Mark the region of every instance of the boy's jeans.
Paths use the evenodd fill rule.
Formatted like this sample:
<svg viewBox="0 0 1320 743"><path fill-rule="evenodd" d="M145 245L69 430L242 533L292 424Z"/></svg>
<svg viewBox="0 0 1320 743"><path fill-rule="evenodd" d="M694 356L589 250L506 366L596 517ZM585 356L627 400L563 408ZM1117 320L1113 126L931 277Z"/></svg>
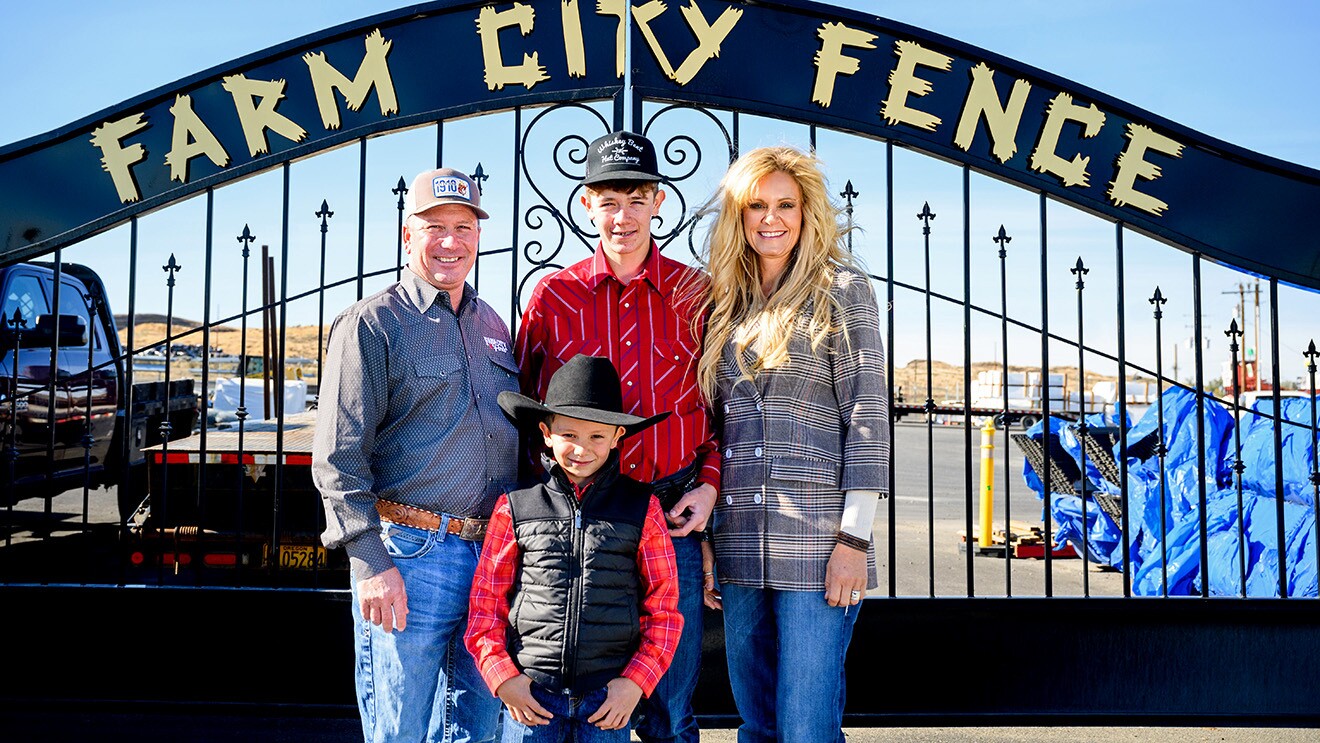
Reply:
<svg viewBox="0 0 1320 743"><path fill-rule="evenodd" d="M355 674L364 739L370 743L401 740L452 743L486 743L494 740L500 707L499 700L489 692L463 642L467 619L470 587L482 543L459 539L442 531L436 532L392 524L382 524L382 538L403 577L408 597L407 628L387 634L361 617L356 580L353 584L353 612L357 654Z"/></svg>
<svg viewBox="0 0 1320 743"><path fill-rule="evenodd" d="M721 586L725 619L726 650L731 686L742 724L738 731L738 743L844 743L841 726L845 695L844 661L860 605L845 608L828 606L821 591L788 591L744 587L726 583Z"/></svg>
<svg viewBox="0 0 1320 743"><path fill-rule="evenodd" d="M537 684L531 686L533 697L554 716L547 725L528 727L514 720L506 711L503 718L503 743L628 743L630 735L628 726L615 730L602 730L587 721L603 704L607 696L607 690L602 688L578 697L552 693Z"/></svg>
<svg viewBox="0 0 1320 743"><path fill-rule="evenodd" d="M636 732L644 743L698 743L699 729L692 710L692 699L696 689L701 666L703 646L703 598L704 584L700 543L699 537L690 536L672 539L680 588L679 609L684 619L683 630L671 664L649 698L642 699L638 706Z"/></svg>

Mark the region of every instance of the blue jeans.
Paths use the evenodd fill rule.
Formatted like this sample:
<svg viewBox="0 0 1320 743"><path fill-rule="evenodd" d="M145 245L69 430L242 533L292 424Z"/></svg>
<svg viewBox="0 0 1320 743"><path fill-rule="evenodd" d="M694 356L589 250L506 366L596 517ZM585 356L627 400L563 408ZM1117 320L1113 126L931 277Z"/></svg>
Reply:
<svg viewBox="0 0 1320 743"><path fill-rule="evenodd" d="M487 743L494 740L500 708L499 700L489 692L463 642L467 621L470 588L482 543L467 541L439 532L383 523L382 540L404 579L408 602L407 629L389 634L361 617L356 581L352 581L356 656L356 682L364 739L370 743L390 741L429 741L449 743Z"/></svg>
<svg viewBox="0 0 1320 743"><path fill-rule="evenodd" d="M700 541L695 537L684 537L673 540L679 580L679 609L684 618L684 626L672 663L650 696L638 703L636 732L644 743L667 743L672 740L681 743L699 743L699 729L692 710L692 701L701 668L703 624L703 577Z"/></svg>
<svg viewBox="0 0 1320 743"><path fill-rule="evenodd" d="M601 707L607 697L607 689L601 688L579 697L553 693L534 683L531 688L533 696L553 717L548 724L530 727L516 721L506 712L503 719L503 743L628 743L630 738L628 726L615 730L603 730L586 721Z"/></svg>
<svg viewBox="0 0 1320 743"><path fill-rule="evenodd" d="M738 731L738 743L844 743L841 726L845 697L844 661L859 607L830 607L820 591L786 591L722 584L727 656L731 688L742 723Z"/></svg>

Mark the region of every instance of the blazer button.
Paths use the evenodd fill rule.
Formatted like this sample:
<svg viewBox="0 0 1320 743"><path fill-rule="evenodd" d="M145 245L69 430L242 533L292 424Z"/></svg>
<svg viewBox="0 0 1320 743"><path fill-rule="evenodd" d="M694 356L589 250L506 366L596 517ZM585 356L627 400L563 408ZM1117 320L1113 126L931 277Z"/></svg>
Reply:
<svg viewBox="0 0 1320 743"><path fill-rule="evenodd" d="M727 494L725 500L727 505L732 505L734 500L732 496Z"/></svg>
<svg viewBox="0 0 1320 743"><path fill-rule="evenodd" d="M754 451L755 456L757 457L761 457L763 453L761 447L756 447Z"/></svg>
<svg viewBox="0 0 1320 743"><path fill-rule="evenodd" d="M723 455L727 458L731 458L732 456L732 447L727 447Z"/></svg>
<svg viewBox="0 0 1320 743"><path fill-rule="evenodd" d="M756 494L753 499L756 504L761 504L762 502L762 497L760 494Z"/></svg>

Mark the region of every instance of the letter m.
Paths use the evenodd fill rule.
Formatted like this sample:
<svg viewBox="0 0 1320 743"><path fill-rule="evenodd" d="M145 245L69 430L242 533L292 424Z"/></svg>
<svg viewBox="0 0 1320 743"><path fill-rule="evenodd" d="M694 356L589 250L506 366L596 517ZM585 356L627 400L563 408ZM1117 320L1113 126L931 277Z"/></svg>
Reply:
<svg viewBox="0 0 1320 743"><path fill-rule="evenodd" d="M398 104L386 58L393 42L384 40L378 28L367 36L365 41L366 53L354 78L350 80L328 62L324 52L314 52L304 55L303 60L308 65L318 106L324 126L327 130L339 129L341 125L340 112L335 101L334 92L338 88L350 111L360 110L373 86L377 91L382 116L398 113Z"/></svg>

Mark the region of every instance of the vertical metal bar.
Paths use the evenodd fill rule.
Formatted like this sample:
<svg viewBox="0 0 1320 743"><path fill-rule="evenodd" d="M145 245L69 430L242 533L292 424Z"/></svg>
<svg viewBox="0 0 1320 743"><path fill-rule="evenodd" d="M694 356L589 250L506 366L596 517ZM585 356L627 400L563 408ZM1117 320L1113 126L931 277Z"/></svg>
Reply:
<svg viewBox="0 0 1320 743"><path fill-rule="evenodd" d="M136 309L136 296L138 237L138 220L136 216L130 218L128 294L124 384L122 392L125 396L124 415L120 448L120 475L118 488L130 488L129 497L139 504L143 501L143 493L134 491L137 481L131 474L136 429L134 424L136 400L136 391L134 373ZM122 550L126 546L127 530L124 522L117 531L119 544ZM127 561L122 558L119 562L119 582L122 586L126 581ZM143 483L150 465L143 462ZM117 490L117 501L124 502L125 495Z"/></svg>
<svg viewBox="0 0 1320 743"><path fill-rule="evenodd" d="M443 167L444 137L444 120L436 121L436 149L435 154L436 156L435 163L437 169Z"/></svg>
<svg viewBox="0 0 1320 743"><path fill-rule="evenodd" d="M1313 338L1304 354L1308 360L1307 369L1310 384L1309 389L1311 421L1310 435L1311 463L1312 469L1309 478L1313 488L1313 499L1312 506L1316 540L1316 544L1320 547L1320 459L1317 450L1317 436L1316 377L1317 368L1316 359L1320 354ZM1317 570L1318 582L1320 582L1320 549L1316 549ZM1317 584L1317 598L1320 598L1320 584Z"/></svg>
<svg viewBox="0 0 1320 743"><path fill-rule="evenodd" d="M1246 574L1246 548L1245 519L1243 511L1243 475L1246 467L1242 461L1241 430L1241 377L1238 356L1239 349L1238 338L1243 334L1234 318L1225 334L1229 338L1232 372L1234 429L1234 463L1233 467L1237 505L1237 514L1236 521L1238 541L1239 573L1240 594L1244 599L1247 595Z"/></svg>
<svg viewBox="0 0 1320 743"><path fill-rule="evenodd" d="M21 335L17 332L26 326L26 321L16 306L12 317L0 317L5 326L14 329L13 354L13 363L11 367L9 406L8 445L5 451L7 476L5 493L12 493L16 475L16 463L19 456L16 437L18 425L17 406L19 391L18 373L21 350ZM11 547L14 530L13 508L17 500L16 496L13 500L6 498L5 547Z"/></svg>
<svg viewBox="0 0 1320 743"><path fill-rule="evenodd" d="M1115 227L1117 349L1118 367L1117 394L1118 400L1119 456L1117 457L1120 475L1120 489L1123 574L1123 597L1131 597L1131 572L1129 525L1129 489L1127 479L1127 443L1128 427L1126 371L1125 267L1124 260L1124 225L1120 221Z"/></svg>
<svg viewBox="0 0 1320 743"><path fill-rule="evenodd" d="M1048 312L1049 285L1048 268L1047 196L1043 191L1039 197L1040 247L1041 305L1041 419L1043 423L1042 436L1044 459L1048 464L1050 453L1050 438L1052 434L1050 387ZM1047 464L1041 476L1044 499L1042 519L1044 530L1044 557L1045 561L1044 590L1046 597L1053 596L1052 554L1053 550L1052 515L1050 511L1052 488L1050 469Z"/></svg>
<svg viewBox="0 0 1320 743"><path fill-rule="evenodd" d="M358 268L356 285L357 291L357 300L361 300L364 295L365 247L366 201L367 173L367 140L364 136L360 140L359 175Z"/></svg>
<svg viewBox="0 0 1320 743"><path fill-rule="evenodd" d="M390 192L397 195L396 209L397 213L396 240L396 282L400 281L403 263L403 244L402 231L404 219L405 195L410 191L403 176L400 176L396 186Z"/></svg>
<svg viewBox="0 0 1320 743"><path fill-rule="evenodd" d="M168 522L167 513L170 500L169 484L169 446L172 432L169 405L171 386L170 364L172 356L172 345L173 299L176 282L175 275L182 267L171 253L168 263L161 268L167 273L167 300L164 379L162 396L164 403L164 415L159 427L162 440L160 456L161 472L161 518L157 528L164 528ZM173 554L175 574L177 575L179 564L179 531L173 529ZM163 571L163 559L158 574Z"/></svg>
<svg viewBox="0 0 1320 743"><path fill-rule="evenodd" d="M624 81L619 100L622 110L616 109L615 129L623 129L623 117L625 112L631 115L633 94L632 63L633 10L631 2L624 2L624 24L625 28L624 39ZM636 126L636 119L632 125Z"/></svg>
<svg viewBox="0 0 1320 743"><path fill-rule="evenodd" d="M1157 429L1158 439L1156 452L1159 462L1160 539L1162 596L1168 597L1167 550L1167 475L1165 466L1168 449L1165 443L1163 402L1164 380L1162 370L1162 305L1167 302L1158 286L1149 301L1154 306L1156 357L1157 405Z"/></svg>
<svg viewBox="0 0 1320 743"><path fill-rule="evenodd" d="M210 343L214 222L214 188L207 187L204 269L203 347L201 381L201 400L206 400L210 390ZM197 465L197 483L195 495L199 527L207 524L207 500L204 496L207 462L205 456L200 456ZM203 404L199 414L201 419L198 434L199 452L207 453L207 406ZM195 582L201 583L204 566L200 564L194 571ZM207 539L207 529L201 528L196 535L199 543Z"/></svg>
<svg viewBox="0 0 1320 743"><path fill-rule="evenodd" d="M316 377L319 397L319 389L323 376L324 347L325 283L325 260L327 243L328 219L333 217L334 213L328 208L328 201L323 200L321 208L313 215L321 219L320 229L321 235L320 250L318 294L318 315L317 328L318 332Z"/></svg>
<svg viewBox="0 0 1320 743"><path fill-rule="evenodd" d="M57 382L59 378L59 348L58 339L60 326L62 279L62 249L57 248L54 253L54 283L52 299L52 308L55 315L55 337L50 348L47 407L47 418L49 430L47 441L47 455L45 476L47 488L53 488L57 427L55 423L58 417L58 409ZM49 527L53 522L53 498L44 498L43 522L46 526L44 539L49 539L51 532Z"/></svg>
<svg viewBox="0 0 1320 743"><path fill-rule="evenodd" d="M95 441L92 428L92 398L95 337L97 326L95 322L99 317L99 299L97 294L89 293L85 298L88 314L87 359L84 433L80 442L84 450L82 514L81 521L81 535L84 542L84 565L90 564L90 543L88 539L90 494L90 473L91 459L90 450ZM72 395L70 401L72 407Z"/></svg>
<svg viewBox="0 0 1320 743"><path fill-rule="evenodd" d="M1279 594L1281 598L1289 598L1287 579L1287 562L1285 532L1284 485L1282 443L1282 432L1284 423L1279 386L1280 377L1279 348L1278 279L1272 276L1269 280L1271 364L1271 379L1274 416L1274 430L1275 493L1277 532L1277 549L1279 560Z"/></svg>
<svg viewBox="0 0 1320 743"><path fill-rule="evenodd" d="M930 211L927 201L917 218L923 222L924 256L925 332L926 396L924 405L926 422L927 444L928 548L929 596L935 597L934 511L934 461L933 426L934 410L932 364L931 274L930 263L930 222L936 215Z"/></svg>
<svg viewBox="0 0 1320 743"><path fill-rule="evenodd" d="M284 449L286 418L287 414L284 397L286 378L286 353L290 200L290 164L286 161L283 167L283 199L281 241L280 290L278 330L278 348L275 360L274 392L276 401L276 460L272 514L272 540L270 550L270 561L277 575L280 569L279 550L281 542L281 511L285 476ZM315 549L313 549L313 560L315 563Z"/></svg>
<svg viewBox="0 0 1320 743"><path fill-rule="evenodd" d="M1003 448L1006 464L1009 456L1011 422L1008 415L1009 405L1009 361L1007 297L1006 246L1012 240L1001 223L998 234L992 239L998 246L1001 298L1001 328L1003 415L1001 419L1003 434ZM1010 468L1006 465L1003 469L1004 492L1005 566L1005 588L1006 596L1012 597L1012 564L1013 554L1011 516Z"/></svg>
<svg viewBox="0 0 1320 743"><path fill-rule="evenodd" d="M270 372L272 352L273 310L272 276L273 266L268 244L262 244L262 304L261 308L262 324L262 343L263 419L267 420L272 417L272 397L270 387Z"/></svg>
<svg viewBox="0 0 1320 743"><path fill-rule="evenodd" d="M238 421L237 444L237 460L239 464L237 470L235 540L237 583L242 586L244 559L246 555L243 538L245 519L245 483L249 470L245 457L245 422L248 416L246 397L248 357L246 344L247 336L250 245L256 238L245 223L242 233L237 239L242 245L242 277L240 339L239 404L235 413Z"/></svg>
<svg viewBox="0 0 1320 743"><path fill-rule="evenodd" d="M521 221L518 217L520 208L521 165L523 161L522 152L522 106L514 108L514 143L513 176L512 180L513 198L512 206L513 214L511 233L510 300L510 324L515 327L520 319L518 290L519 273L518 264L519 226Z"/></svg>
<svg viewBox="0 0 1320 743"><path fill-rule="evenodd" d="M814 153L817 151L817 128L815 124L809 124L809 143L810 151Z"/></svg>
<svg viewBox="0 0 1320 743"><path fill-rule="evenodd" d="M896 513L895 468L893 464L893 454L896 450L894 409L893 404L895 397L894 374L894 360L895 318L894 314L895 282L894 270L895 242L895 215L893 191L893 157L894 147L892 140L886 142L886 237L887 291L887 338L886 369L888 389L888 398L890 402L889 437L891 444L891 460L889 470L889 496L887 500L887 561L889 596L896 597Z"/></svg>
<svg viewBox="0 0 1320 743"><path fill-rule="evenodd" d="M1205 416L1205 392L1203 358L1201 255L1197 252L1193 257L1194 341L1196 345L1194 355L1197 423L1197 477L1201 594L1203 598L1210 596L1210 578L1208 550L1207 496L1205 447L1206 443Z"/></svg>
<svg viewBox="0 0 1320 743"><path fill-rule="evenodd" d="M1084 277L1090 270L1085 268L1080 255L1074 268L1069 270L1077 276L1075 285L1077 297L1078 369L1079 375L1078 432L1080 444L1080 483L1083 573L1083 597L1089 597L1089 531L1087 499L1091 490L1087 470L1087 456L1085 443L1089 435L1089 430L1086 419L1086 388L1084 330Z"/></svg>
<svg viewBox="0 0 1320 743"><path fill-rule="evenodd" d="M964 413L963 417L964 439L965 529L967 597L975 597L974 572L974 556L977 543L973 536L973 521L975 492L972 459L973 451L971 401L970 389L971 385L972 352L971 343L972 326L971 319L971 264L970 168L964 164L962 168L963 232L963 391Z"/></svg>

